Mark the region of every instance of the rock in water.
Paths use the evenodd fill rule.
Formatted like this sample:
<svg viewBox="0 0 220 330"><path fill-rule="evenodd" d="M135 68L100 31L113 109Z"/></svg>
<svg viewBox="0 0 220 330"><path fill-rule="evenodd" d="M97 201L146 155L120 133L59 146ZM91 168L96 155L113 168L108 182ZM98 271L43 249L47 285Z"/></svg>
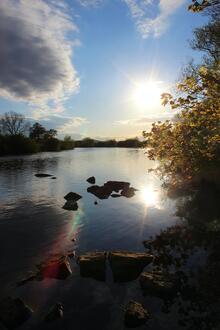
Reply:
<svg viewBox="0 0 220 330"><path fill-rule="evenodd" d="M138 190L132 187L130 187L123 189L121 192L121 196L123 196L127 198L130 198L134 196L135 195L135 191L136 191Z"/></svg>
<svg viewBox="0 0 220 330"><path fill-rule="evenodd" d="M63 311L64 309L62 304L61 303L57 303L53 306L52 306L45 318L45 321L48 322L53 321L55 320L63 317Z"/></svg>
<svg viewBox="0 0 220 330"><path fill-rule="evenodd" d="M89 177L86 181L91 184L95 184L96 180L94 176L90 176L92 177Z"/></svg>
<svg viewBox="0 0 220 330"><path fill-rule="evenodd" d="M30 318L33 312L29 307L25 305L23 301L19 298L14 299L10 297L6 298L0 302L0 318L1 322L5 325L6 328L10 329L14 329L20 326L21 325Z"/></svg>
<svg viewBox="0 0 220 330"><path fill-rule="evenodd" d="M107 186L102 186L94 185L92 186L91 186L87 188L87 192L91 193L97 197L97 198L102 199L108 199L111 194L112 190Z"/></svg>
<svg viewBox="0 0 220 330"><path fill-rule="evenodd" d="M109 256L110 264L112 269L114 281L117 282L125 282L129 281L134 280L138 277L143 270L143 268L153 261L153 257L151 254L139 252L119 251L109 252Z"/></svg>
<svg viewBox="0 0 220 330"><path fill-rule="evenodd" d="M43 279L44 278L52 278L61 280L65 280L66 278L72 274L71 268L67 257L65 256L62 257L57 259L47 261L39 266L39 272L38 277Z"/></svg>
<svg viewBox="0 0 220 330"><path fill-rule="evenodd" d="M78 203L74 201L70 200L68 200L63 206L62 208L66 210L73 211L79 210L78 209Z"/></svg>
<svg viewBox="0 0 220 330"><path fill-rule="evenodd" d="M134 196L135 194L136 189L132 187L130 187L130 183L129 182L117 181L108 181L102 186L94 185L90 187L88 187L87 192L94 194L94 195L100 199L107 199L111 196L110 195L113 197L118 197L123 196L129 198ZM121 190L121 195L117 194L111 194L114 192L119 193Z"/></svg>
<svg viewBox="0 0 220 330"><path fill-rule="evenodd" d="M143 272L140 277L139 281L144 294L148 294L166 298L168 298L176 294L178 283L176 276L173 274L159 272L153 271L155 272Z"/></svg>
<svg viewBox="0 0 220 330"><path fill-rule="evenodd" d="M149 318L149 314L147 310L143 307L143 305L139 303L134 301L130 301L126 307L124 321L126 327L131 328L137 327L142 325L146 323Z"/></svg>
<svg viewBox="0 0 220 330"><path fill-rule="evenodd" d="M65 199L68 201L77 202L80 198L81 200L82 196L78 194L73 192L69 192L68 194L64 196L64 200Z"/></svg>
<svg viewBox="0 0 220 330"><path fill-rule="evenodd" d="M106 269L106 253L104 252L87 252L79 257L78 261L80 268L80 275L83 277L90 277L96 279L96 280L105 281Z"/></svg>
<svg viewBox="0 0 220 330"><path fill-rule="evenodd" d="M35 176L40 178L47 177L52 177L52 175L51 174L41 173L37 173L39 174L35 174Z"/></svg>

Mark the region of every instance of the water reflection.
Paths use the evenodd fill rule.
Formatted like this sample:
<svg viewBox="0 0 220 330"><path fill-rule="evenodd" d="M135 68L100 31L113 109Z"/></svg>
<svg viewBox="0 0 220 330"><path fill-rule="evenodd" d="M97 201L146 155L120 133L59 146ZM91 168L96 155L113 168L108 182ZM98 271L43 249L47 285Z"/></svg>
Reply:
<svg viewBox="0 0 220 330"><path fill-rule="evenodd" d="M159 197L159 191L152 185L151 185L144 187L141 191L142 197L144 202L147 207L151 207L160 208L161 206L160 200Z"/></svg>

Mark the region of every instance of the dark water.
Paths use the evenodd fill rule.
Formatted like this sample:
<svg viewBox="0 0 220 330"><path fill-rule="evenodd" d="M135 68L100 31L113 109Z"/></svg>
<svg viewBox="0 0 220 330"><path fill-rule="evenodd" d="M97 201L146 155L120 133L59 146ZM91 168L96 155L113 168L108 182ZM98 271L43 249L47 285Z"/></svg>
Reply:
<svg viewBox="0 0 220 330"><path fill-rule="evenodd" d="M159 312L160 301L155 298L143 298L137 281L121 284L116 284L110 279L105 283L86 278L80 278L78 266L71 260L73 275L64 281L54 280L46 280L39 282L31 282L22 287L16 288L16 281L24 277L27 272L35 269L35 265L56 254L64 254L71 250L75 250L77 255L85 251L96 250L121 250L144 251L142 241L157 233L168 226L175 224L179 219L174 216L175 210L173 202L165 197L164 193L160 187L161 183L155 175L147 171L156 165L147 159L143 150L127 149L80 149L58 153L44 153L31 156L17 157L4 157L0 159L0 292L1 298L8 295L22 298L35 312L33 317L20 328L23 329L36 329L117 330L124 329L123 320L123 308L130 299L134 299L144 303L154 316L148 324L147 329L177 329L176 321L173 316ZM88 177L94 175L100 185L109 180L129 181L133 187L139 189L133 198L110 198L106 200L100 200L86 191L89 184L85 181ZM42 320L49 307L60 300L64 305L64 318L54 323L45 324ZM76 212L63 210L64 195L71 191L77 192L83 196L79 203L79 208ZM57 179L35 177L36 172L53 174ZM76 237L76 242L71 241L72 236ZM93 204L98 200L98 205Z"/></svg>

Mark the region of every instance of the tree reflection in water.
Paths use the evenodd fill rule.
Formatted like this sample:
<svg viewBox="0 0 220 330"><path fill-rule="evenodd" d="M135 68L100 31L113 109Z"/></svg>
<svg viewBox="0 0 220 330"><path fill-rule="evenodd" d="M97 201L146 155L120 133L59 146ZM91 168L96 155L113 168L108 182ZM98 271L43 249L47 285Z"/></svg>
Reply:
<svg viewBox="0 0 220 330"><path fill-rule="evenodd" d="M216 329L220 323L220 227L220 188L214 184L202 181L196 189L190 192L179 191L177 195L174 191L169 191L169 195L176 199L177 215L182 218L182 224L170 227L149 241L143 241L145 248L149 250L156 255L154 266L154 270L165 272L173 272L179 277L179 287L175 298L171 301L165 301L164 310L168 312L172 305L176 303L178 307L179 319L179 324L189 329Z"/></svg>

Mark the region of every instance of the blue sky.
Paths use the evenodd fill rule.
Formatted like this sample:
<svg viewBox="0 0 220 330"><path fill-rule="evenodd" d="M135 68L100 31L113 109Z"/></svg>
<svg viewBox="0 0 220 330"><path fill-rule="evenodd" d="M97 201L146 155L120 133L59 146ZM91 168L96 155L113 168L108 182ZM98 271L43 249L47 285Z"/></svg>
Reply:
<svg viewBox="0 0 220 330"><path fill-rule="evenodd" d="M175 82L178 78L182 67L193 57L199 60L199 54L191 50L188 42L192 37L193 29L202 25L206 19L201 15L187 12L187 0L82 0L54 1L39 0L35 3L31 0L0 0L0 36L1 40L0 59L0 114L10 110L22 113L31 120L36 120L49 128L56 128L61 136L68 134L75 138L90 136L96 138L122 138L141 135L142 130L149 128L153 120L169 118L172 114L160 106L159 92L172 90Z"/></svg>

